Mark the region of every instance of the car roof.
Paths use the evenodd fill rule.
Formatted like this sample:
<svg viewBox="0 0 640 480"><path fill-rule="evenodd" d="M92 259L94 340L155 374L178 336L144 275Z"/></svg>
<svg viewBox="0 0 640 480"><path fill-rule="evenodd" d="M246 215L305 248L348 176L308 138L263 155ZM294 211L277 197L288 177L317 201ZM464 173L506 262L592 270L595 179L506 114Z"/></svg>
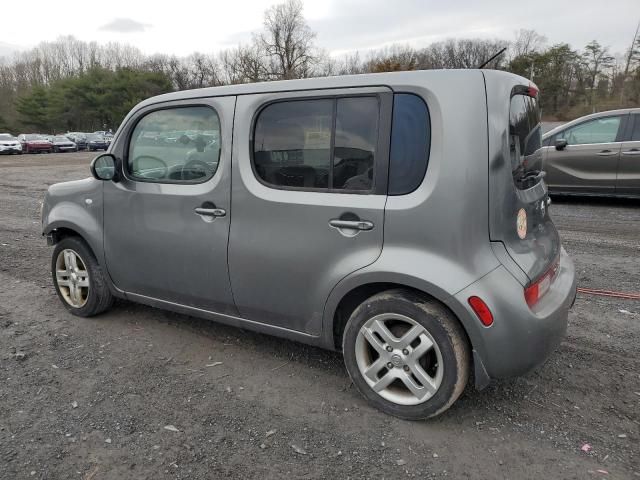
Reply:
<svg viewBox="0 0 640 480"><path fill-rule="evenodd" d="M625 109L621 109L604 111L591 114L580 117L571 121L558 126L543 134L543 140L567 128L580 123L587 120L604 117L616 115L622 115L632 113L640 114L640 108L627 108Z"/></svg>
<svg viewBox="0 0 640 480"><path fill-rule="evenodd" d="M458 78L462 76L467 76L470 82L478 79L478 72L490 75L499 75L520 78L529 85L531 82L512 73L494 70L462 69L445 69L443 70L426 70L348 75L262 82L221 86L179 91L160 95L144 100L136 106L134 110L154 104L171 101L210 97L269 93L340 88L388 86L413 84L420 85L423 80L436 77Z"/></svg>

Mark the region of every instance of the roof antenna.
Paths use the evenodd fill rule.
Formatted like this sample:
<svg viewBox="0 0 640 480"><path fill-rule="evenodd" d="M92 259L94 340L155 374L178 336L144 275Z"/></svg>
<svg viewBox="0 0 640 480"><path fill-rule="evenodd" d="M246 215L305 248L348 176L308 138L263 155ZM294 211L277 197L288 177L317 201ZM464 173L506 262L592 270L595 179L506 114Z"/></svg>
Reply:
<svg viewBox="0 0 640 480"><path fill-rule="evenodd" d="M485 66L502 54L507 50L507 47L504 47L499 51L483 63L478 67L476 68L481 69L485 67Z"/></svg>

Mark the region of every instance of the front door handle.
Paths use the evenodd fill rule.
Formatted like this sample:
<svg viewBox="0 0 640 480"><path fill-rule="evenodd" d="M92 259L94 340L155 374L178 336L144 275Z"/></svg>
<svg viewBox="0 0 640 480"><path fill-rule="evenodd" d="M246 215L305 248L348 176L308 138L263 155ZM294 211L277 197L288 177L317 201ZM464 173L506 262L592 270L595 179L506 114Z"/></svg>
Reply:
<svg viewBox="0 0 640 480"><path fill-rule="evenodd" d="M368 231L373 230L374 226L373 222L362 220L349 220L333 219L329 221L329 225L335 228L342 229L351 229L363 231Z"/></svg>
<svg viewBox="0 0 640 480"><path fill-rule="evenodd" d="M617 152L609 150L603 150L599 152L598 151L597 155L602 156L609 156L616 155L617 153Z"/></svg>
<svg viewBox="0 0 640 480"><path fill-rule="evenodd" d="M224 209L218 208L208 208L198 207L194 209L194 210L197 215L205 216L210 217L222 217L226 216L226 212Z"/></svg>

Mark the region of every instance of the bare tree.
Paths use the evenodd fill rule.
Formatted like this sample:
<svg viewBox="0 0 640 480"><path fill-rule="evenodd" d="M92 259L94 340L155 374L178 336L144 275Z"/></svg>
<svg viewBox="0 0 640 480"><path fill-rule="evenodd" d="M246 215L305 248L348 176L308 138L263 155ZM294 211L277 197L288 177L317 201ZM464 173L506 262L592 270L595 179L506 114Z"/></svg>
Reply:
<svg viewBox="0 0 640 480"><path fill-rule="evenodd" d="M519 56L526 56L540 51L545 45L547 41L546 37L537 33L535 30L529 29L519 29L515 35L515 39L510 46L512 59Z"/></svg>
<svg viewBox="0 0 640 480"><path fill-rule="evenodd" d="M286 0L286 2L269 8L265 13L264 22L265 31L255 37L256 43L261 46L270 58L270 77L284 79L303 78L309 76L317 60L314 44L315 34L308 25L303 15L303 5L301 0Z"/></svg>
<svg viewBox="0 0 640 480"><path fill-rule="evenodd" d="M582 55L583 63L587 76L587 87L591 90L590 101L590 106L595 108L596 89L598 80L602 77L606 69L610 68L614 62L614 57L610 55L608 48L602 46L595 40L585 46L584 51Z"/></svg>

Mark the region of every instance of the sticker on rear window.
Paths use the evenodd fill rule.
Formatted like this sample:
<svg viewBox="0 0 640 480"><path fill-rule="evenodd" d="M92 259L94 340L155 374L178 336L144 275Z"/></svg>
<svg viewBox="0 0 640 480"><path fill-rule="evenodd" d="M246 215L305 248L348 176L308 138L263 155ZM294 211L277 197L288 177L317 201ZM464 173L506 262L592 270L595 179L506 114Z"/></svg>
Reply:
<svg viewBox="0 0 640 480"><path fill-rule="evenodd" d="M525 239L527 234L527 216L526 211L523 207L518 211L517 218L517 234L520 239Z"/></svg>

